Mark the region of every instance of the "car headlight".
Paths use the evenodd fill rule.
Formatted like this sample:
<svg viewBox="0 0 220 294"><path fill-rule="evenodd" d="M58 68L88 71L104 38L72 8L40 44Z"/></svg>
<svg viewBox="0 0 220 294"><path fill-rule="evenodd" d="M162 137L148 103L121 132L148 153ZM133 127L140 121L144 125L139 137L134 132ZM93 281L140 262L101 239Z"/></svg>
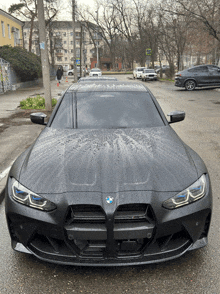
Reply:
<svg viewBox="0 0 220 294"><path fill-rule="evenodd" d="M37 209L45 211L51 211L55 209L56 209L56 205L52 202L34 193L22 185L17 181L14 179L13 178L12 191L12 198L16 201L27 206Z"/></svg>
<svg viewBox="0 0 220 294"><path fill-rule="evenodd" d="M185 205L189 204L200 199L205 196L207 189L206 177L204 173L196 182L186 189L179 193L173 197L163 202L163 207L167 208L168 209L173 209L178 208Z"/></svg>

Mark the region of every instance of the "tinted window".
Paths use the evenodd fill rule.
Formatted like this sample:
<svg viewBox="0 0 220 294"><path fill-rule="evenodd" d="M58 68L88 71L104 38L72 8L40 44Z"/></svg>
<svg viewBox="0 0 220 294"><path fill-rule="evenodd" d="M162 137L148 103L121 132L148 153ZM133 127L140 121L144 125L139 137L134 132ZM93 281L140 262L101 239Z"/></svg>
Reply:
<svg viewBox="0 0 220 294"><path fill-rule="evenodd" d="M155 70L149 69L145 70L144 69L144 73L155 73Z"/></svg>
<svg viewBox="0 0 220 294"><path fill-rule="evenodd" d="M149 94L141 92L134 92L130 93L122 92L94 92L90 93L77 93L77 127L80 128L137 128L142 127L163 126L164 124Z"/></svg>
<svg viewBox="0 0 220 294"><path fill-rule="evenodd" d="M72 93L66 93L58 109L54 119L53 118L52 126L55 128L71 128L73 127L73 123L72 110L73 109L72 104Z"/></svg>
<svg viewBox="0 0 220 294"><path fill-rule="evenodd" d="M197 67L189 69L188 71L191 72L208 72L208 68L205 66L200 66L202 67Z"/></svg>
<svg viewBox="0 0 220 294"><path fill-rule="evenodd" d="M213 72L214 70L215 72L219 70L219 67L215 66L210 66L212 65L208 66L209 71Z"/></svg>
<svg viewBox="0 0 220 294"><path fill-rule="evenodd" d="M91 72L100 72L100 69L92 69Z"/></svg>

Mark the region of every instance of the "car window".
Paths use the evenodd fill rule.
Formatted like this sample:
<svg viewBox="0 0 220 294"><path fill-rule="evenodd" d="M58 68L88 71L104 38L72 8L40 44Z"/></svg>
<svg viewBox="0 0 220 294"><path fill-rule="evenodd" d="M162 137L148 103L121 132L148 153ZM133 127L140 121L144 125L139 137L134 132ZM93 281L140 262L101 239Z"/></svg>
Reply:
<svg viewBox="0 0 220 294"><path fill-rule="evenodd" d="M93 69L90 71L95 72L100 72L100 69Z"/></svg>
<svg viewBox="0 0 220 294"><path fill-rule="evenodd" d="M134 92L130 93L124 92L94 92L90 93L77 93L77 128L126 128L137 128L157 126L163 126L164 123L151 97L148 93L140 92Z"/></svg>
<svg viewBox="0 0 220 294"><path fill-rule="evenodd" d="M219 67L210 65L209 67L208 65L208 70L211 72L215 71L215 72L219 70L220 70L220 68Z"/></svg>
<svg viewBox="0 0 220 294"><path fill-rule="evenodd" d="M191 72L208 72L208 70L207 66L202 66L198 67L192 68L187 71Z"/></svg>
<svg viewBox="0 0 220 294"><path fill-rule="evenodd" d="M136 71L143 71L143 68L140 68Z"/></svg>
<svg viewBox="0 0 220 294"><path fill-rule="evenodd" d="M72 102L72 93L66 93L60 105L52 122L52 127L57 128L72 128L73 126L73 120L72 109L73 111Z"/></svg>
<svg viewBox="0 0 220 294"><path fill-rule="evenodd" d="M144 73L155 73L155 70L150 69L146 69L145 68Z"/></svg>

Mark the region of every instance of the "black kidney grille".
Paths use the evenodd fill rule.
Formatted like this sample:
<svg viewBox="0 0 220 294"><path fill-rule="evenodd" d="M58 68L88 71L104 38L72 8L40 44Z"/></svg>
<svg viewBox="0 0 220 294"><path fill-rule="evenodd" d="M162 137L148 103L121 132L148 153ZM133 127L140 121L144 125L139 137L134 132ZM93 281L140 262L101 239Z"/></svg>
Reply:
<svg viewBox="0 0 220 294"><path fill-rule="evenodd" d="M154 222L154 217L153 212L150 206L151 205L143 204L126 204L128 205L123 205L119 206L116 212L114 217L115 223L128 222L147 222L151 223Z"/></svg>
<svg viewBox="0 0 220 294"><path fill-rule="evenodd" d="M68 210L66 220L66 224L71 225L69 224L75 223L73 224L80 223L105 223L105 214L103 210L100 206L96 205L76 205L74 206L70 206Z"/></svg>

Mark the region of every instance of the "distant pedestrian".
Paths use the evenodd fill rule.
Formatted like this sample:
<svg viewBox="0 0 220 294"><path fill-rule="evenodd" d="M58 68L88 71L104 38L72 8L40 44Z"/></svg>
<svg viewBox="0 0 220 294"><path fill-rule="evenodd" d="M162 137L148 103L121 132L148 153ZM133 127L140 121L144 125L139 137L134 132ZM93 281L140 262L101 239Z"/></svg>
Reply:
<svg viewBox="0 0 220 294"><path fill-rule="evenodd" d="M63 75L63 71L61 67L58 67L58 69L56 73L57 79L60 84Z"/></svg>

